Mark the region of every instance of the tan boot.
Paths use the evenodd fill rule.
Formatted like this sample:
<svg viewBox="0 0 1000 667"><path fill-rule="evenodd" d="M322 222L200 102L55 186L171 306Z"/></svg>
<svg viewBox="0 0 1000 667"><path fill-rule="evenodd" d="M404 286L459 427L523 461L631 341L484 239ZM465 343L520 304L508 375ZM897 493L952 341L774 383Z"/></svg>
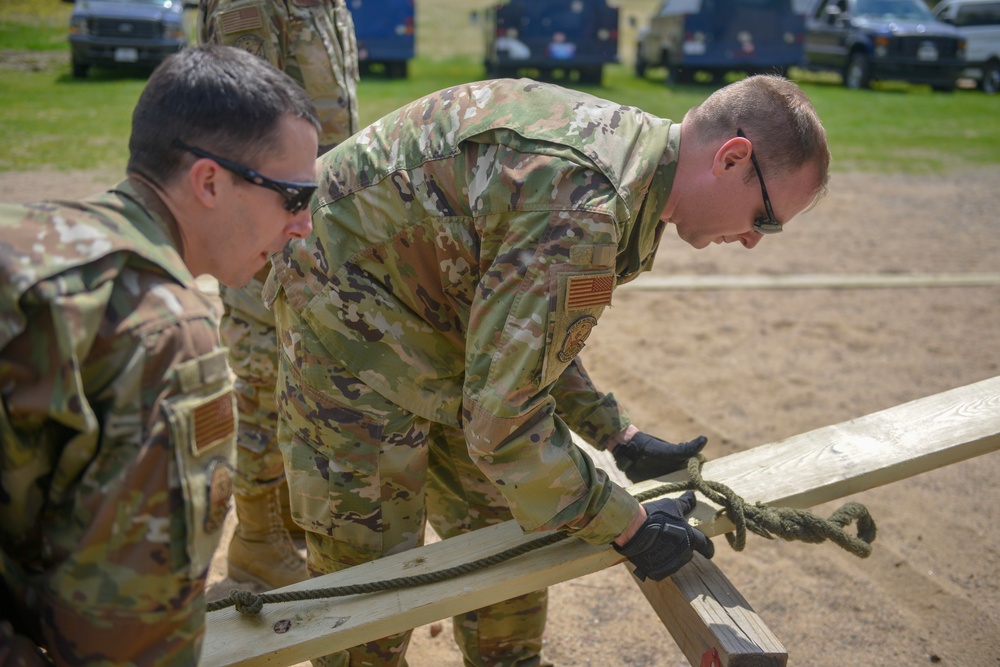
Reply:
<svg viewBox="0 0 1000 667"><path fill-rule="evenodd" d="M281 502L281 514L283 523L286 529L294 540L305 539L305 531L295 523L291 516L288 484L285 477L279 485L280 493L279 498Z"/></svg>
<svg viewBox="0 0 1000 667"><path fill-rule="evenodd" d="M261 494L248 495L234 494L238 525L229 546L227 557L228 565L228 576L235 581L256 583L270 590L305 580L309 577L304 559L297 550L284 526L281 516L280 487L274 487Z"/></svg>

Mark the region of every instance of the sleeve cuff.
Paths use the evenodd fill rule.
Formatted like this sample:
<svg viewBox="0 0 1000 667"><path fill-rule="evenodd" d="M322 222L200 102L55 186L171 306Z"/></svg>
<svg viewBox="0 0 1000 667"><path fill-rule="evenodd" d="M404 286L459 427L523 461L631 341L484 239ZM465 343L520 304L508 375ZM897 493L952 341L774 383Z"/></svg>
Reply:
<svg viewBox="0 0 1000 667"><path fill-rule="evenodd" d="M639 503L627 490L613 483L611 493L603 507L585 527L572 535L592 544L608 544L625 531L635 518L639 511Z"/></svg>

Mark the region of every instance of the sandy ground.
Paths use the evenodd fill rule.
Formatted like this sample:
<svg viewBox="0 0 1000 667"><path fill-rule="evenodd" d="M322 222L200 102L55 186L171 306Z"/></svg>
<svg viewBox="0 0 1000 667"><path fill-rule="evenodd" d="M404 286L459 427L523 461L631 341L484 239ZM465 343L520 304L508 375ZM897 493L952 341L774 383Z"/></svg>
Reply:
<svg viewBox="0 0 1000 667"><path fill-rule="evenodd" d="M1000 374L1000 287L936 287L928 288L618 292L582 355L599 386L616 391L640 427L668 439L686 439L703 433L710 437L706 455L715 458ZM933 664L976 667L1000 665L1000 525L1000 454L995 453L853 496L868 507L880 526L873 556L863 561L832 546L767 541L751 535L746 551L736 554L718 537L715 560L787 648L791 665L814 666ZM938 176L835 174L829 195L818 207L751 252L732 246L695 252L667 234L656 263L657 274L935 273L997 271L1000 266L1000 169L990 168ZM545 656L559 667L671 666L688 664L623 567L616 568L552 587ZM79 196L117 180L117 175L96 173L0 174L0 202L24 201L45 195ZM451 639L450 620L416 629L408 656L412 667L457 667L462 663ZM223 596L233 584L224 578L224 553L220 550L211 573L211 598Z"/></svg>

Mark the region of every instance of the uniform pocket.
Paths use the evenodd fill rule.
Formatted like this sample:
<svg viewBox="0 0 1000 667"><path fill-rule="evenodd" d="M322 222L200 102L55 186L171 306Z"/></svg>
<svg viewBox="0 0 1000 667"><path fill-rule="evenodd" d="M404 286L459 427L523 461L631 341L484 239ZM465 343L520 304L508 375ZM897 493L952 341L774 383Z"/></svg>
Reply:
<svg viewBox="0 0 1000 667"><path fill-rule="evenodd" d="M382 549L382 514L379 463L384 425L380 420L339 402L302 383L302 379L283 359L281 365L278 440L284 457L289 486L292 518L306 530L327 535L370 558L380 556Z"/></svg>
<svg viewBox="0 0 1000 667"><path fill-rule="evenodd" d="M220 539L222 526L229 510L232 490L237 424L236 402L225 361L225 351L221 349L205 356L182 364L176 369L180 377L202 379L194 386L182 387L183 393L164 400L164 409L171 430L185 507L186 547L192 577L200 576L207 568Z"/></svg>

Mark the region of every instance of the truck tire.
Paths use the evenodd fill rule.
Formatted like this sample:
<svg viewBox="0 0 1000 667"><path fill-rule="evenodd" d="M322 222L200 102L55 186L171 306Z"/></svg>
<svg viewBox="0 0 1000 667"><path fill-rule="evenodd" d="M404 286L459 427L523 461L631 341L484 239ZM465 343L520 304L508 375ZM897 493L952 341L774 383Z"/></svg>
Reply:
<svg viewBox="0 0 1000 667"><path fill-rule="evenodd" d="M634 68L635 76L639 78L644 78L648 67L648 64L642 56L637 47L637 49Z"/></svg>
<svg viewBox="0 0 1000 667"><path fill-rule="evenodd" d="M994 60L987 63L983 69L983 77L980 85L984 93L992 95L1000 91L1000 62Z"/></svg>
<svg viewBox="0 0 1000 667"><path fill-rule="evenodd" d="M578 69L579 81L582 84L600 86L602 83L602 79L603 69L601 65L596 66L582 67Z"/></svg>
<svg viewBox="0 0 1000 667"><path fill-rule="evenodd" d="M847 88L854 89L862 89L870 87L870 62L867 54L860 52L854 52L850 57L844 75L844 84Z"/></svg>
<svg viewBox="0 0 1000 667"><path fill-rule="evenodd" d="M78 61L74 59L71 63L72 72L72 76L79 79L86 78L90 67L89 63Z"/></svg>

